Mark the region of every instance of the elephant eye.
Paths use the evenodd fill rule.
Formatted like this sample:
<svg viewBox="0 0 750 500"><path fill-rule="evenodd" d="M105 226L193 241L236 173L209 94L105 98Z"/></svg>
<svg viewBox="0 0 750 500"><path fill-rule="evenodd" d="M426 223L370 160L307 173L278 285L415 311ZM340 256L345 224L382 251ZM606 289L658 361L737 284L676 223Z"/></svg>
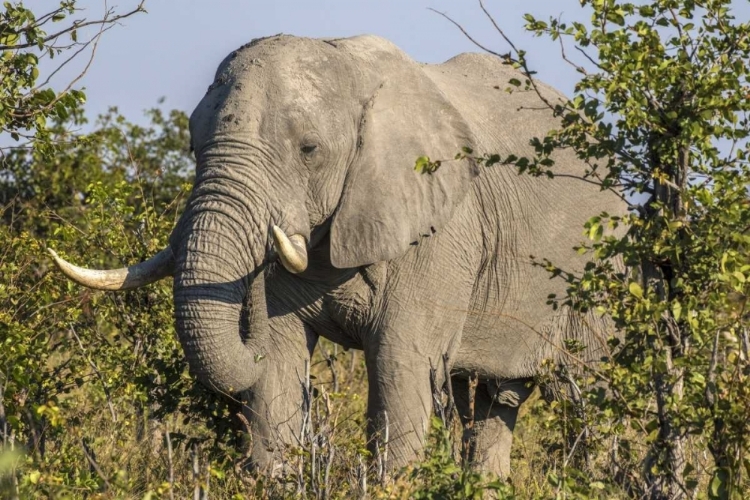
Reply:
<svg viewBox="0 0 750 500"><path fill-rule="evenodd" d="M308 144L301 147L301 151L306 155L308 155L312 153L317 149L317 145L312 144Z"/></svg>

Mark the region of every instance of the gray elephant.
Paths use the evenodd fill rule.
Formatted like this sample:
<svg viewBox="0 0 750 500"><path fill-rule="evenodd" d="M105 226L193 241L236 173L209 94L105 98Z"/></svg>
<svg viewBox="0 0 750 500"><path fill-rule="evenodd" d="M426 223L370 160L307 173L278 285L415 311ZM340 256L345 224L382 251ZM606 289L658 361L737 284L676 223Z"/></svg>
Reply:
<svg viewBox="0 0 750 500"><path fill-rule="evenodd" d="M416 157L451 158L466 145L479 153L521 154L530 152L529 140L556 126L533 92L504 93L507 82L520 74L490 55L462 54L440 65L417 64L387 40L372 36L322 40L277 36L253 41L229 55L219 66L214 82L190 118L192 144L197 160L196 181L186 209L171 237L169 247L151 260L128 269L101 271L81 269L57 258L58 265L75 281L96 288L122 290L173 275L176 327L192 373L205 385L227 393L246 392L256 440L252 456L261 464L272 459L267 450L274 440L291 442L299 426L300 375L319 335L364 352L369 381L368 412L370 432L377 436L388 421L390 466L397 467L419 456L431 408L430 368L448 356L459 413L468 419L469 375L477 374L474 460L480 468L508 474L510 446L518 409L532 389L525 382L536 374L543 358L557 359L563 338L577 337L594 346L597 329L563 308L554 312L546 303L549 293L563 294L563 284L532 264L530 255L547 258L573 271L584 264L571 248L581 241L584 220L602 211L623 212L618 196L576 179L584 173L584 165L571 154L557 155L557 179L518 175L507 167L480 168L469 160L446 164L432 176L414 171ZM552 100L561 96L544 85L541 90Z"/></svg>

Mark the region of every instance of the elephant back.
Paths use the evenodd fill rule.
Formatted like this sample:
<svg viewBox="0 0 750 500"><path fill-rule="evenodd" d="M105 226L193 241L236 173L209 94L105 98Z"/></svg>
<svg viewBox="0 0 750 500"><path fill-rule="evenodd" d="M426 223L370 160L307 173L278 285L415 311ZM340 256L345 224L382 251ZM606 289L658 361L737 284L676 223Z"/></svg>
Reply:
<svg viewBox="0 0 750 500"><path fill-rule="evenodd" d="M475 182L475 190L486 204L494 205L494 210L486 209L489 214L497 214L496 227L505 237L514 236L515 253L526 258L530 255L554 259L577 270L585 260L570 250L583 239L583 224L591 217L605 211L611 214L624 214L628 208L619 196L582 179L587 166L569 150L553 152L555 179L519 175L513 166L496 165L485 170ZM464 53L438 65L425 65L424 70L456 108L460 110L476 142L475 154L497 153L503 157L510 155L533 157L534 150L530 143L531 139L545 137L549 131L561 125L533 90L517 90L506 92L509 80L514 78L524 82L525 78L521 72L503 63L498 57L486 54ZM537 87L544 98L552 104L567 102L565 96L548 85L537 81Z"/></svg>

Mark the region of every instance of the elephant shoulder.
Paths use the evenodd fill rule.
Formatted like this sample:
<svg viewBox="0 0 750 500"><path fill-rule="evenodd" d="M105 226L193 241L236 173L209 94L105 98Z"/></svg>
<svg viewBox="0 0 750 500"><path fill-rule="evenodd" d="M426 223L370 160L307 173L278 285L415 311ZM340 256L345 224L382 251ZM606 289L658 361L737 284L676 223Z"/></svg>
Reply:
<svg viewBox="0 0 750 500"><path fill-rule="evenodd" d="M531 138L545 136L549 130L557 127L559 123L551 114L539 111L540 101L535 92L520 89L511 93L505 92L511 79L516 79L524 83L525 77L520 71L506 64L498 57L491 54L463 53L441 64L423 66L423 70L452 104L465 117L480 150L497 152L502 155L513 154L532 154L529 144ZM567 100L564 96L553 88L538 82L538 87L550 102Z"/></svg>
<svg viewBox="0 0 750 500"><path fill-rule="evenodd" d="M467 52L457 55L436 66L449 71L477 74L479 72L487 76L497 76L500 74L511 76L521 74L519 71L504 63L496 56L490 54L482 53Z"/></svg>
<svg viewBox="0 0 750 500"><path fill-rule="evenodd" d="M426 72L436 75L441 75L445 78L462 79L465 85L477 85L502 91L508 87L508 82L512 79L516 79L523 83L527 77L519 70L506 63L500 58L494 55L485 53L462 53L438 65L429 65ZM549 99L567 99L562 93L546 83L536 80L537 86L543 95ZM515 101L518 97L510 97L506 101ZM535 100L537 96L529 96Z"/></svg>

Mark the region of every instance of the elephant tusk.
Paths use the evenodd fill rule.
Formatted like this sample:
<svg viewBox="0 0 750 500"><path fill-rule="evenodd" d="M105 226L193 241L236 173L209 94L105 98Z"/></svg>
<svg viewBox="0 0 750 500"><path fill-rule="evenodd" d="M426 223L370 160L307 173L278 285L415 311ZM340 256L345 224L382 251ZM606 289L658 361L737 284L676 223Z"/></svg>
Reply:
<svg viewBox="0 0 750 500"><path fill-rule="evenodd" d="M307 267L308 261L305 238L301 235L295 234L290 237L287 236L282 229L275 225L272 228L273 240L281 261L284 266L290 273L297 274L303 272Z"/></svg>
<svg viewBox="0 0 750 500"><path fill-rule="evenodd" d="M171 275L174 273L174 257L171 248L167 247L148 260L130 267L110 270L96 270L79 267L72 264L63 259L52 249L47 249L52 256L57 267L69 278L73 281L89 288L113 291L134 289L154 282Z"/></svg>

